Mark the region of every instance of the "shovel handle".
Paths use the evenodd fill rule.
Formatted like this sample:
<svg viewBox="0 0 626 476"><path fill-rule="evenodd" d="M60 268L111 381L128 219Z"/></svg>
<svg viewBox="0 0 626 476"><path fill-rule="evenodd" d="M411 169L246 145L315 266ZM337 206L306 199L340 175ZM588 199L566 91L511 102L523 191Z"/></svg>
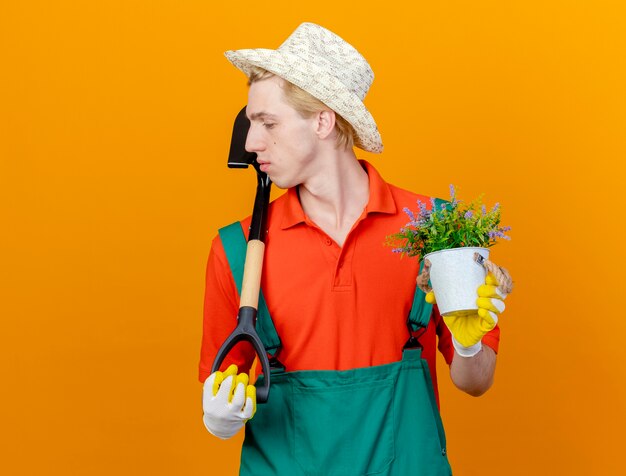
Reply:
<svg viewBox="0 0 626 476"><path fill-rule="evenodd" d="M260 291L261 276L263 264L265 245L261 240L255 239L248 240L241 290L240 307L252 307L258 310L258 303Z"/></svg>
<svg viewBox="0 0 626 476"><path fill-rule="evenodd" d="M255 329L255 324L257 311L254 307L244 306L239 309L237 328L234 330L223 344L218 352L212 367L211 373L218 371L225 358L232 348L238 343L242 341L246 341L250 342L259 358L264 376L264 382L261 387L257 387L256 396L258 403L266 403L269 395L270 381L270 366L268 357L264 347Z"/></svg>
<svg viewBox="0 0 626 476"><path fill-rule="evenodd" d="M262 172L256 159L257 153L250 153L245 150L245 144L250 125L246 115L246 106L239 113L234 124L228 163L228 167L245 168L252 164L257 174L257 188L249 232L243 276L240 293L240 304L237 326L220 348L213 363L211 373L218 371L228 353L238 342L245 341L250 342L259 358L265 378L262 386L258 387L256 393L258 403L266 403L269 395L270 381L270 366L268 356L264 346L255 329L260 289L263 259L265 247L264 240L266 232L267 209L270 197L271 181L266 173Z"/></svg>
<svg viewBox="0 0 626 476"><path fill-rule="evenodd" d="M255 329L263 259L265 244L259 240L250 240L247 245L246 259L244 269L239 312L237 326L221 347L212 366L212 373L218 370L228 353L238 342L245 341L250 342L259 358L265 378L262 386L257 389L257 403L264 403L268 400L270 380L270 365L264 346Z"/></svg>

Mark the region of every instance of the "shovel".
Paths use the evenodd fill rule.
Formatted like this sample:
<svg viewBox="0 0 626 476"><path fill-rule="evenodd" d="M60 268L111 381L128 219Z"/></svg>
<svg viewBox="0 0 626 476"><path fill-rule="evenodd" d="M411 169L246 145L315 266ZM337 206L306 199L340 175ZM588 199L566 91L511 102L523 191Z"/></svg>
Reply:
<svg viewBox="0 0 626 476"><path fill-rule="evenodd" d="M245 151L245 144L250 124L246 116L244 107L237 116L234 124L228 161L228 168L247 168L251 164L257 172L257 187L248 240L243 279L240 296L240 306L237 318L238 322L235 329L222 345L214 361L211 372L217 371L227 355L236 344L242 341L247 341L252 344L261 364L264 377L264 384L256 389L257 403L267 403L270 385L270 366L268 357L263 344L255 329L258 306L262 268L265 245L264 241L266 230L267 210L269 202L271 186L271 181L266 173L262 172L256 160L258 154Z"/></svg>

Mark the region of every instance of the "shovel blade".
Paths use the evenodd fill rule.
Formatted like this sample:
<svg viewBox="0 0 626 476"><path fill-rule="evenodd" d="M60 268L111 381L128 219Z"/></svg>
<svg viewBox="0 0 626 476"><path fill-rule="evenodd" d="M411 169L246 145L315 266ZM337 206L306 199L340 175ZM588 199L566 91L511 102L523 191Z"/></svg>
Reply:
<svg viewBox="0 0 626 476"><path fill-rule="evenodd" d="M228 168L246 168L253 163L257 156L257 154L246 151L245 146L246 140L250 125L250 122L246 115L246 107L244 107L237 116L234 123L228 160Z"/></svg>

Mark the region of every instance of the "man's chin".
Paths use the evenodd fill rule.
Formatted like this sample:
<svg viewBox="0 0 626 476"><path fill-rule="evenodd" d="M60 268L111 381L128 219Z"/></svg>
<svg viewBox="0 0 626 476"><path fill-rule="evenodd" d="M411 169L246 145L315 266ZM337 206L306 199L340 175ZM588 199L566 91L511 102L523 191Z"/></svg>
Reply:
<svg viewBox="0 0 626 476"><path fill-rule="evenodd" d="M283 180L282 180L278 177L273 177L272 175L268 175L274 186L280 189L284 190L292 187L295 186L287 181Z"/></svg>

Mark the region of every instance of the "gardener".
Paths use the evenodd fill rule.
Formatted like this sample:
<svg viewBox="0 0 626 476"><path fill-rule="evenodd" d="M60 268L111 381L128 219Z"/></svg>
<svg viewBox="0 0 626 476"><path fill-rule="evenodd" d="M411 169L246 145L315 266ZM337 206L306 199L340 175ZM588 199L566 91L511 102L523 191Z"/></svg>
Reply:
<svg viewBox="0 0 626 476"><path fill-rule="evenodd" d="M500 294L490 285L482 302L483 318L476 315L455 319L450 331L437 311L416 288L419 260L401 259L384 246L385 237L406 224L403 208L415 206L417 200L430 203L430 198L388 185L370 163L357 160L352 146L379 153L383 148L377 125L362 102L374 78L367 61L350 45L331 32L315 24L304 23L276 50L242 50L226 52L227 58L251 79L246 113L251 122L245 149L258 155L257 162L277 186L288 191L270 204L262 285L271 321L282 344L273 351L282 365L273 370L269 401L256 407L255 392L248 375L255 353L246 346L235 347L221 372L209 373L218 349L236 325L238 294L220 237L214 238L207 266L204 329L199 376L204 385L204 423L209 432L226 440L247 425L241 461L241 475L329 475L394 474L449 475L450 471L438 408L435 356L437 346L451 368L451 378L457 387L472 395L482 395L492 384L499 338L496 315L504 309ZM247 231L250 218L240 224Z"/></svg>

